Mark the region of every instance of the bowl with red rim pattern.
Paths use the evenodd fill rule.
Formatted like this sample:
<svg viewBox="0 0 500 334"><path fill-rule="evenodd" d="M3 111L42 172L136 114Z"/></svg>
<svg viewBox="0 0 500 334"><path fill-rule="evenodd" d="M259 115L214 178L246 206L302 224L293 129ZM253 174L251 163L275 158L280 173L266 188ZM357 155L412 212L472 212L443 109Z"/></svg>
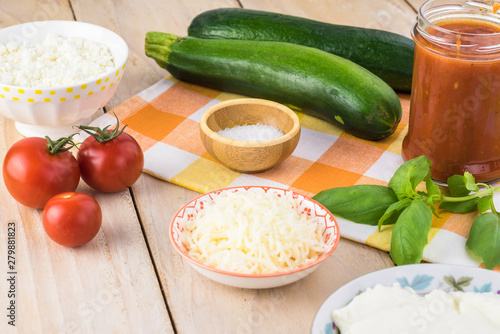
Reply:
<svg viewBox="0 0 500 334"><path fill-rule="evenodd" d="M128 45L118 34L99 26L84 22L51 20L25 23L0 29L0 59L5 64L0 70L0 114L15 121L16 129L25 136L49 137L56 139L76 132L73 125L88 125L92 116L111 99L123 75L128 55ZM25 57L28 52L34 53L29 57Z"/></svg>
<svg viewBox="0 0 500 334"><path fill-rule="evenodd" d="M290 190L271 187L257 186L243 186L226 188L209 192L193 199L180 208L174 216L171 222L169 231L171 243L177 252L193 269L209 279L227 285L241 288L258 289L278 287L298 281L311 273L324 261L330 256L337 247L340 237L338 224L333 215L322 205L312 199ZM321 238L324 243L324 250L307 263L303 265L288 269L281 269L275 272L255 273L249 273L242 271L235 271L218 267L212 263L210 265L190 254L189 246L187 245L185 233L189 233L189 227L200 212L209 206L224 198L226 201L236 194L248 191L251 196L275 196L281 198L285 198L293 203L294 209L300 215L307 215L304 224L315 224ZM236 200L235 207L239 205ZM218 247L222 247L219 243Z"/></svg>

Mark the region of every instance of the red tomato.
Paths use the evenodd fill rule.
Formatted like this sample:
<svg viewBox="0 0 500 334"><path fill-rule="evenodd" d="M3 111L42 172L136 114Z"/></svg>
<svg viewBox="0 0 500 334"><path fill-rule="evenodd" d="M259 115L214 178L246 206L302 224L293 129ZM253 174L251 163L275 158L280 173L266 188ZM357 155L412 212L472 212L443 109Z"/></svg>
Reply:
<svg viewBox="0 0 500 334"><path fill-rule="evenodd" d="M61 245L69 247L76 247L87 243L93 239L100 229L102 221L102 213L99 203L91 196L83 193L73 192L65 192L55 196L48 201L43 211L43 225L47 234L52 240Z"/></svg>
<svg viewBox="0 0 500 334"><path fill-rule="evenodd" d="M121 134L107 141L99 142L92 136L84 140L83 144L79 146L78 159L82 179L91 187L102 192L116 192L121 191L133 185L140 176L144 165L144 156L142 150L139 145L133 137L123 131Z"/></svg>
<svg viewBox="0 0 500 334"><path fill-rule="evenodd" d="M68 191L73 191L76 189L80 179L80 174L77 161L73 155L68 151L54 153L50 153L47 139L36 137L28 137L20 140L13 145L8 151L5 157L3 165L3 178L7 189L13 198L20 203L26 206L39 209L43 208L47 201L52 197L57 194Z"/></svg>

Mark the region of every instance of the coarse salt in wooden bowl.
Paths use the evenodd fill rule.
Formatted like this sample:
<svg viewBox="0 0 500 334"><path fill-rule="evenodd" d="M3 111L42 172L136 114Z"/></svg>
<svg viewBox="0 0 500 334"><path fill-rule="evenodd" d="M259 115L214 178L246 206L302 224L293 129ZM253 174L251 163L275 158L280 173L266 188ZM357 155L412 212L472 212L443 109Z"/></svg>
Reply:
<svg viewBox="0 0 500 334"><path fill-rule="evenodd" d="M300 124L297 115L289 108L281 104L271 101L261 99L243 98L218 103L205 111L200 122L200 133L201 139L208 153L215 159L230 169L241 173L256 173L266 171L283 162L292 154L298 143L300 136ZM229 138L217 133L222 130L239 126L258 124L276 127L284 133L276 138L263 140L241 140Z"/></svg>

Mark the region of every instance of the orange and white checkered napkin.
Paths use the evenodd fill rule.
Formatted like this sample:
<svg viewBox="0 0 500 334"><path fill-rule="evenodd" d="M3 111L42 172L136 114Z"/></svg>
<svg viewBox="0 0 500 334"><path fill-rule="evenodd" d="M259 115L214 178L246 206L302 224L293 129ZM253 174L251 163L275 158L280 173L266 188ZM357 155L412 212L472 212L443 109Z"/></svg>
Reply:
<svg viewBox="0 0 500 334"><path fill-rule="evenodd" d="M205 150L199 135L199 121L204 111L214 104L242 96L218 91L178 81L171 77L167 77L128 100L113 110L123 125L128 124L126 131L138 141L145 153L145 172L165 180L202 193L230 186L255 185L272 186L293 190L307 196L312 196L321 190L357 184L377 184L386 185L395 171L403 162L400 152L408 121L409 97L405 95L400 97L403 108L403 118L396 132L388 138L375 142L360 139L343 132L340 128L310 116L298 112L302 127L300 141L292 156L280 165L266 172L257 174L241 174L230 170L214 160ZM480 266L480 260L465 249L465 244L475 213L461 215L440 212L441 219L434 218L428 244L424 253L424 260L432 262ZM338 218L341 236L384 250L389 250L392 227L386 227L379 233L376 227L362 225ZM98 127L117 123L111 111L92 122Z"/></svg>

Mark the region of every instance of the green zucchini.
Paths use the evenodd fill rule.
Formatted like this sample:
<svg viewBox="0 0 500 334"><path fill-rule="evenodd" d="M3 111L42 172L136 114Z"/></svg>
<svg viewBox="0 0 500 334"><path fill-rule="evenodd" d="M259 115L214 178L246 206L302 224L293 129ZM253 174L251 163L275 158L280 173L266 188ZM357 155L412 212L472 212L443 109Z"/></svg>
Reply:
<svg viewBox="0 0 500 334"><path fill-rule="evenodd" d="M384 80L393 88L398 91L409 92L411 87L413 66L414 41L401 35L381 30L331 24L299 17L276 13L238 8L222 8L204 12L195 17L188 28L188 35L193 37L213 39L237 39L274 41L294 43L320 49L348 59L364 67Z"/></svg>
<svg viewBox="0 0 500 334"><path fill-rule="evenodd" d="M400 101L395 91L379 78L367 70L348 60L317 49L289 43L216 39L202 39L190 37L184 37L158 32L146 33L145 49L146 55L154 59L158 65L166 69L177 79L225 91L271 100L301 108L303 112L342 126L345 131L362 138L373 140L385 138L394 132L401 118L402 113Z"/></svg>

